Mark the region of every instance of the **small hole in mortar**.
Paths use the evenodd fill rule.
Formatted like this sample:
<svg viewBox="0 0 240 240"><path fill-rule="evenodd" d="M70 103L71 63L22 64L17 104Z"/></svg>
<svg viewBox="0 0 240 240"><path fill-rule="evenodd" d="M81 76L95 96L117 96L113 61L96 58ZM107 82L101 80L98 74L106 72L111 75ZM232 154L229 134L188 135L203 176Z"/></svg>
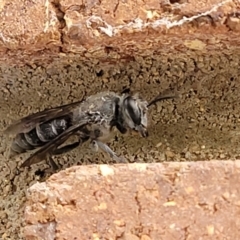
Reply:
<svg viewBox="0 0 240 240"><path fill-rule="evenodd" d="M170 4L172 4L179 3L179 4L183 3L183 0L169 0Z"/></svg>
<svg viewBox="0 0 240 240"><path fill-rule="evenodd" d="M100 72L96 72L97 77L100 77L104 75L104 71L102 70L98 71Z"/></svg>

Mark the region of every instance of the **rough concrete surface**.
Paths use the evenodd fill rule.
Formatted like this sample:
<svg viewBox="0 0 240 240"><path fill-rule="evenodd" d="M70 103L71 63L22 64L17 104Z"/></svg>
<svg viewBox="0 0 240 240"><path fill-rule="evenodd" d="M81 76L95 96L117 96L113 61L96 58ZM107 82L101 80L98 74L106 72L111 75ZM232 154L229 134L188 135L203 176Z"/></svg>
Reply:
<svg viewBox="0 0 240 240"><path fill-rule="evenodd" d="M27 196L28 200L25 215L26 222L25 235L27 240L55 240L73 239L78 240L91 239L95 240L106 239L111 240L115 239L122 240L160 240L232 239L240 239L240 220L239 216L240 204L240 191L239 187L240 175L240 161L211 161L208 162L147 164L84 166L73 167L52 176L45 183L37 183L29 189Z"/></svg>
<svg viewBox="0 0 240 240"><path fill-rule="evenodd" d="M144 139L134 136L117 136L110 145L119 154L123 154L129 162L149 162L190 161L218 159L240 159L239 141L240 119L239 106L240 84L239 1L207 1L199 5L194 0L187 3L173 1L159 8L156 13L149 11L156 1L151 1L151 6L144 5L147 1L139 3L147 12L147 17L141 16L143 31L131 23L132 19L123 19L126 25L130 23L128 31L110 37L103 33L99 26L91 23L88 34L80 36L88 37L83 41L79 38L80 22L74 23L72 20L79 21L80 17L94 10L85 7L81 16L82 8L88 4L98 4L92 0L79 6L65 1L6 1L0 2L0 63L0 128L4 128L13 120L45 108L65 104L103 90L121 91L125 86L137 91L148 100L160 92L167 89L180 91L181 95L179 99L159 103L150 110L150 138ZM6 157L9 140L1 134L0 179L0 239L22 239L22 220L26 189L37 181L42 181L50 175L42 176L43 163L33 166L29 169L20 169L19 166L28 154L19 157L9 162ZM100 154L95 155L85 146L55 159L64 169L74 165L111 162ZM149 22L153 23L164 16L173 23L176 19L179 26L153 29L143 25ZM113 25L115 30L120 26L119 17L115 26L112 19L107 19L108 11L99 13L104 20ZM75 23L74 27L67 24ZM134 17L141 13L135 13Z"/></svg>
<svg viewBox="0 0 240 240"><path fill-rule="evenodd" d="M109 89L119 91L125 86L129 86L136 91L140 91L143 96L149 99L160 91L171 88L180 88L183 96L179 99L163 102L158 104L150 110L150 117L151 124L149 130L150 136L147 140L134 136L119 136L110 144L118 154L123 154L129 162L150 162L203 160L218 159L240 159L239 138L239 115L240 69L238 52L229 54L227 49L220 53L199 55L195 52L180 53L173 55L167 55L148 57L139 57L136 61L112 66L97 66L90 62L82 63L76 60L64 65L54 62L46 67L40 66L11 67L1 66L1 88L0 97L2 104L0 108L2 118L1 127L6 127L12 120L44 108L70 102L104 89ZM22 214L25 201L25 190L38 180L42 180L39 169L45 168L44 164L35 165L28 169L20 169L19 166L27 154L10 161L6 160L6 150L10 142L2 135L1 150L1 183L0 188L2 193L0 202L1 214L1 230L2 239L21 239ZM55 159L63 169L71 165L107 162L100 154L92 155L85 146Z"/></svg>

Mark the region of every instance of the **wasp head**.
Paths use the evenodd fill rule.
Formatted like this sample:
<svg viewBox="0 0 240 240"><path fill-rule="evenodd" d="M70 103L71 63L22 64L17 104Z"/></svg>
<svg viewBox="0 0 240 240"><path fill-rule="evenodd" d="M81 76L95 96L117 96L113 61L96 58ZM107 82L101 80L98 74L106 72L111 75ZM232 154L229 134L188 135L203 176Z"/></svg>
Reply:
<svg viewBox="0 0 240 240"><path fill-rule="evenodd" d="M142 137L146 137L148 136L147 125L147 114L148 106L147 108L148 103L145 101L139 98L137 94L132 96L127 94L127 95L124 94L120 102L120 106L121 124L124 128L140 133Z"/></svg>
<svg viewBox="0 0 240 240"><path fill-rule="evenodd" d="M163 100L177 98L178 94L175 93L173 94L166 92L158 95L153 99L149 102L145 101L140 98L139 98L138 94L132 95L131 95L130 91L124 91L123 93L122 91L122 96L118 99L117 110L116 119L117 117L116 125L118 129L121 133L124 133L128 131L126 130L132 130L132 131L140 133L142 137L146 137L148 136L147 125L148 123L147 118L147 114L148 108L158 102Z"/></svg>

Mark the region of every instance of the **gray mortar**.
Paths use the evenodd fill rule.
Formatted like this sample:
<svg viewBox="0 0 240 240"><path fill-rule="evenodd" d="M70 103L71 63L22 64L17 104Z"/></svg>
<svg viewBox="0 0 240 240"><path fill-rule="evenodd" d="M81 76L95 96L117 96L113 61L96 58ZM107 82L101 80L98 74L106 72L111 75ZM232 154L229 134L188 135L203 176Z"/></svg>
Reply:
<svg viewBox="0 0 240 240"><path fill-rule="evenodd" d="M151 122L149 139L145 139L135 136L120 136L111 145L118 154L123 154L131 162L144 162L181 161L240 158L239 140L240 120L239 104L240 92L240 52L230 53L225 49L225 53L204 55L194 52L165 54L148 57L136 57L135 61L113 65L96 63L91 61L85 62L76 57L69 60L56 60L50 64L38 66L34 64L21 67L0 66L0 110L1 116L0 127L5 128L11 121L36 111L49 107L67 103L79 99L84 96L96 93L99 89L121 91L123 87L130 86L134 91L138 91L149 100L158 93L166 89L172 89L179 90L181 94L181 99L166 101L158 104L151 109L149 118ZM34 174L37 170L46 167L44 163L32 166L31 170L18 168L26 154L11 161L6 160L6 149L10 142L2 135L0 162L1 183L0 188L1 193L0 202L0 239L22 239L22 216L26 189L38 180L45 180ZM86 146L57 158L57 162L64 168L77 164L103 163L110 162L100 154L92 154Z"/></svg>

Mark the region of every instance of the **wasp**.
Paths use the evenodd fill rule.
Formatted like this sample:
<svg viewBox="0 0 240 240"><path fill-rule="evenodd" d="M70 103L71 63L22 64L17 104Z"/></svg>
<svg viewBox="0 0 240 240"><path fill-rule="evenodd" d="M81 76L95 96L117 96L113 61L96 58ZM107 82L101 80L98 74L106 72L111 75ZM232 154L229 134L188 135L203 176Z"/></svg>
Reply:
<svg viewBox="0 0 240 240"><path fill-rule="evenodd" d="M110 155L111 158L117 162L125 162L124 158L119 156L106 144L114 135L114 128L122 134L132 131L139 133L145 139L148 135L148 122L147 115L149 107L162 100L175 98L176 94L172 95L166 94L160 94L149 102L139 97L139 94L132 94L128 88L119 94L111 91L101 92L90 96L83 100L60 106L44 110L27 116L13 123L5 129L4 133L13 137L12 143L10 147L10 157L12 157L28 151L36 150L33 154L22 163L20 167L29 167L30 165L38 163L44 160L50 160L51 168L58 169L57 164L53 161L52 156L66 153L83 144L84 142L89 141L93 148L97 151L100 149ZM64 146L61 146L73 135L77 136L78 141Z"/></svg>

